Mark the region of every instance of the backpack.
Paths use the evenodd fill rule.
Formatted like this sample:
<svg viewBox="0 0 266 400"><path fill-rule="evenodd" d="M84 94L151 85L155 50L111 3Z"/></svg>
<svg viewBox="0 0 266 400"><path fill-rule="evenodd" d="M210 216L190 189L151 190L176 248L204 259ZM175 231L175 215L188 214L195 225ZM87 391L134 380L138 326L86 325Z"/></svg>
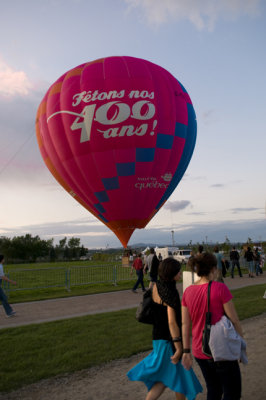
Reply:
<svg viewBox="0 0 266 400"><path fill-rule="evenodd" d="M136 311L136 317L137 321L147 324L153 324L154 319L153 316L153 308L152 291L153 290L149 289L143 295L142 301L140 303Z"/></svg>

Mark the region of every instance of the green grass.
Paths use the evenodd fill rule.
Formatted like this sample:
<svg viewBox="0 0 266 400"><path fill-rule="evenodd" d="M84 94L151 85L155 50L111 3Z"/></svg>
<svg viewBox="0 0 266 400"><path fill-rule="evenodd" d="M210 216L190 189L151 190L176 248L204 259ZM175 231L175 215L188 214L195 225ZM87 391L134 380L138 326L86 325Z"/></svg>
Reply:
<svg viewBox="0 0 266 400"><path fill-rule="evenodd" d="M250 286L240 289L232 290L233 297L233 301L237 310L240 320L246 319L256 315L262 314L262 313L266 312L266 299L263 299L263 296L266 290L266 284Z"/></svg>
<svg viewBox="0 0 266 400"><path fill-rule="evenodd" d="M4 289L8 295L10 303L15 303L73 296L99 293L130 289L136 279L136 273L130 274L131 269L117 265L115 269L112 263L107 265L84 262L70 262L68 263L60 263L54 264L50 263L44 264L36 264L28 266L22 265L18 268L18 265L7 266L5 270L9 275L10 279L17 281L17 286L10 285ZM147 275L145 275L145 284L148 285Z"/></svg>
<svg viewBox="0 0 266 400"><path fill-rule="evenodd" d="M130 289L136 279L136 274L130 275L131 268L122 267L120 262L111 262L107 264L97 261L73 261L69 262L43 263L9 265L5 266L5 270L9 275L10 278L17 281L17 286L9 285L9 289L5 288L6 293L8 294L10 303L16 303L66 297L109 292ZM147 274L144 279L146 287L148 285ZM243 273L247 271L242 268ZM231 272L227 272L228 277ZM116 285L113 284L116 280Z"/></svg>
<svg viewBox="0 0 266 400"><path fill-rule="evenodd" d="M64 373L79 370L104 363L114 359L124 358L138 352L147 350L151 348L151 326L137 323L134 317L135 310L128 310L101 314L61 321L9 329L0 330L1 351L0 382L0 391L8 391L39 380Z"/></svg>
<svg viewBox="0 0 266 400"><path fill-rule="evenodd" d="M110 261L110 262L95 260L97 261L81 261L78 260L74 261L60 261L52 262L40 263L42 262L37 263L11 264L6 264L5 267L5 271L9 271L21 269L31 269L52 268L57 268L79 266L92 266L107 265L107 264L111 266L117 265L121 265L121 261Z"/></svg>
<svg viewBox="0 0 266 400"><path fill-rule="evenodd" d="M124 281L120 282L116 285L110 284L94 284L77 286L71 287L71 290L69 291L62 287L57 288L35 289L27 290L13 291L9 293L9 302L10 304L35 301L51 299L69 297L109 292L125 290L132 289L134 280L130 281ZM148 281L144 281L147 287L148 285Z"/></svg>
<svg viewBox="0 0 266 400"><path fill-rule="evenodd" d="M0 379L0 391L4 392L16 389L24 385L38 381L42 379L91 367L116 359L128 357L151 348L151 326L135 322L135 309L121 311L100 314L60 321L21 327L0 330L1 354ZM266 300L262 298L266 285L257 285L232 291L237 311L241 320L266 312Z"/></svg>

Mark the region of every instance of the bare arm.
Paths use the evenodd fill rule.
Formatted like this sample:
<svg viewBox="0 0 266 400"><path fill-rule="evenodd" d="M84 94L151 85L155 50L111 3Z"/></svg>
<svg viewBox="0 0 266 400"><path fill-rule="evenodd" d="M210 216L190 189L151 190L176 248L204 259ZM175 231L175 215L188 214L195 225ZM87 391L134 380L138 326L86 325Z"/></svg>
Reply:
<svg viewBox="0 0 266 400"><path fill-rule="evenodd" d="M0 279L1 279L10 283L16 285L16 281L14 281L10 279L4 275L0 277Z"/></svg>
<svg viewBox="0 0 266 400"><path fill-rule="evenodd" d="M182 327L183 347L185 349L190 349L190 336L191 320L189 312L187 308L188 307L182 306ZM192 358L191 353L183 353L182 360L182 365L183 365L185 369L189 370L191 368L192 364Z"/></svg>
<svg viewBox="0 0 266 400"><path fill-rule="evenodd" d="M238 316L236 311L232 300L229 301L223 305L224 310L226 314L233 324L237 332L243 337L243 333Z"/></svg>
<svg viewBox="0 0 266 400"><path fill-rule="evenodd" d="M180 329L177 323L176 319L176 315L175 311L172 307L168 306L167 307L168 321L170 333L172 338L179 338L181 335ZM174 364L178 363L182 355L182 343L180 340L179 342L175 342L173 343L176 351L175 352L171 359Z"/></svg>

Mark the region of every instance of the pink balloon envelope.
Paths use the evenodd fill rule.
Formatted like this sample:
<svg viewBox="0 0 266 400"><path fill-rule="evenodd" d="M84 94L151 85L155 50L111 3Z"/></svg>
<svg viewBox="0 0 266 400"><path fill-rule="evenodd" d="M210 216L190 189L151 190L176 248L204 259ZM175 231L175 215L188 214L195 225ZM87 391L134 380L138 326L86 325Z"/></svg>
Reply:
<svg viewBox="0 0 266 400"><path fill-rule="evenodd" d="M65 73L50 87L39 106L36 119L36 133L41 154L50 171L61 185L83 206L113 231L125 248L135 228L144 228L169 197L181 179L188 165L194 149L196 138L196 116L189 96L181 83L162 67L142 59L130 57L108 57L80 65Z"/></svg>

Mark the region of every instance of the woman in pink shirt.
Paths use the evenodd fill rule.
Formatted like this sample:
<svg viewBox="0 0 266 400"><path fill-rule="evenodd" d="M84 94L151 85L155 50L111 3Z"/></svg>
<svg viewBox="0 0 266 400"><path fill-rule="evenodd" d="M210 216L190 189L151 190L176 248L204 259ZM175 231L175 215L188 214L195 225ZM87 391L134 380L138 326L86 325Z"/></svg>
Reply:
<svg viewBox="0 0 266 400"><path fill-rule="evenodd" d="M243 336L239 320L232 300L232 296L228 288L224 283L213 281L215 277L217 268L217 261L215 256L210 253L204 253L195 257L191 260L191 264L200 278L195 284L188 287L183 294L182 303L182 319L183 349L182 364L186 369L190 369L192 365L192 359L190 349L190 329L192 323L192 352L201 369L203 375L205 379L207 388L207 400L239 400L241 397L241 376L238 361L225 361L215 362L212 358L205 355L202 351L202 337L205 321L205 315L207 311L207 295L208 283L212 281L210 297L210 311L212 314L212 325L219 321L225 313L229 317L238 333Z"/></svg>

